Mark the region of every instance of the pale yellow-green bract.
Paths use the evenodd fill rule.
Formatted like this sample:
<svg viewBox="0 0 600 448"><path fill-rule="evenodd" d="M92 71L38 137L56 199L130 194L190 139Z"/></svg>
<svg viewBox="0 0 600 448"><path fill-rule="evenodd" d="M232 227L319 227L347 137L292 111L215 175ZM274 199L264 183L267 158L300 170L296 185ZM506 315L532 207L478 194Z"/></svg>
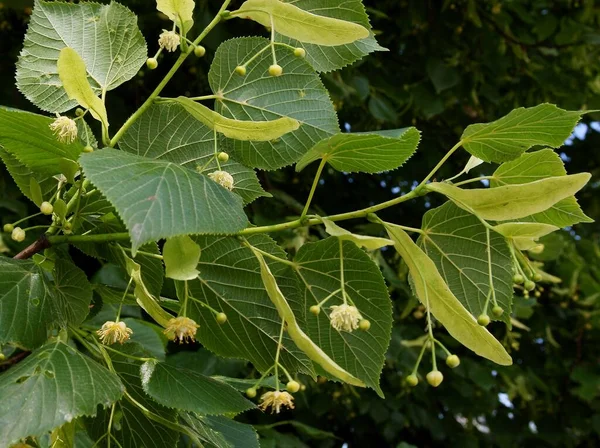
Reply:
<svg viewBox="0 0 600 448"><path fill-rule="evenodd" d="M504 236L511 239L519 250L528 250L538 245L536 240L559 229L557 226L549 224L530 222L512 222L497 225L493 227L494 230Z"/></svg>
<svg viewBox="0 0 600 448"><path fill-rule="evenodd" d="M246 141L268 141L276 139L288 133L298 129L300 125L298 121L289 117L284 117L269 121L244 121L227 118L201 104L197 103L190 99L185 97L179 97L173 100L180 104L195 118L211 128L231 139Z"/></svg>
<svg viewBox="0 0 600 448"><path fill-rule="evenodd" d="M74 49L66 47L61 50L57 64L58 74L69 99L75 100L83 108L88 109L94 118L102 122L105 128L109 126L106 109L102 100L95 95L88 81L86 67L84 61Z"/></svg>
<svg viewBox="0 0 600 448"><path fill-rule="evenodd" d="M157 9L163 13L179 27L182 35L186 35L193 25L193 13L195 6L194 0L157 0Z"/></svg>
<svg viewBox="0 0 600 448"><path fill-rule="evenodd" d="M262 280L269 297L277 309L280 316L287 324L287 328L288 334L292 339L299 349L303 351L310 359L318 364L325 370L337 378L349 384L361 387L366 387L363 382L349 373L336 363L318 346L307 336L299 326L292 310L280 289L274 276L261 254L253 248L252 249L260 265Z"/></svg>
<svg viewBox="0 0 600 448"><path fill-rule="evenodd" d="M363 235L354 234L339 226L329 219L324 218L320 218L325 226L325 230L329 235L337 237L342 240L347 240L353 242L358 246L370 250L380 249L382 247L395 244L394 242L386 238L375 237Z"/></svg>
<svg viewBox="0 0 600 448"><path fill-rule="evenodd" d="M399 227L389 223L384 223L389 236L394 241L396 249L409 268L414 284L416 294L419 299L444 326L452 336L462 344L477 354L501 365L512 365L512 360L500 342L495 339L488 330L478 324L475 319L464 307L451 291L441 276L434 262L417 246L406 232Z"/></svg>
<svg viewBox="0 0 600 448"><path fill-rule="evenodd" d="M347 44L369 37L369 30L361 25L351 22L314 14L304 10L292 4L274 0L248 0L236 11L231 14L253 20L269 28L273 26L277 33L295 39L302 42L326 46L335 46Z"/></svg>
<svg viewBox="0 0 600 448"><path fill-rule="evenodd" d="M186 234L181 236L175 236L167 239L163 247L163 259L165 266L165 277L182 281L197 279L199 272L197 269L201 254L201 248Z"/></svg>
<svg viewBox="0 0 600 448"><path fill-rule="evenodd" d="M561 200L571 196L581 189L589 180L591 176L589 173L579 173L571 175L558 177L552 177L525 184L511 185L485 189L462 189L451 184L435 182L427 185L427 189L443 194L452 200L460 207L477 215L482 219L500 221L517 219L547 210Z"/></svg>

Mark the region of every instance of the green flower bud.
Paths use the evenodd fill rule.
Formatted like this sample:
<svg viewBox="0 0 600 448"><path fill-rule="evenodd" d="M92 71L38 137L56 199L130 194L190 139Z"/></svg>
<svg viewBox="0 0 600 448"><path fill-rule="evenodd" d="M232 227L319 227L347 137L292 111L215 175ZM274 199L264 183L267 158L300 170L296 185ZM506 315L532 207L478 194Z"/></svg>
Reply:
<svg viewBox="0 0 600 448"><path fill-rule="evenodd" d="M256 397L257 393L257 391L253 386L252 388L248 388L246 391L246 395L250 398L252 398Z"/></svg>
<svg viewBox="0 0 600 448"><path fill-rule="evenodd" d="M537 282L541 281L543 277L542 276L540 273L535 273L533 276L533 281Z"/></svg>
<svg viewBox="0 0 600 448"><path fill-rule="evenodd" d="M88 153L90 153L94 151L94 148L90 145L86 145L83 150L83 152Z"/></svg>
<svg viewBox="0 0 600 448"><path fill-rule="evenodd" d="M414 387L419 383L418 377L416 375L412 374L406 378L406 382L409 386Z"/></svg>
<svg viewBox="0 0 600 448"><path fill-rule="evenodd" d="M432 371L430 371L426 376L427 381L430 385L434 387L438 387L442 382L443 380L443 376L441 372L436 370Z"/></svg>
<svg viewBox="0 0 600 448"><path fill-rule="evenodd" d="M225 313L221 312L216 315L216 319L219 324L223 324L226 323L227 319L227 315Z"/></svg>
<svg viewBox="0 0 600 448"><path fill-rule="evenodd" d="M199 45L194 48L194 53L196 57L203 57L206 53L206 48L201 45Z"/></svg>
<svg viewBox="0 0 600 448"><path fill-rule="evenodd" d="M53 208L52 204L46 201L44 201L40 206L40 210L42 214L47 215L51 215L53 212Z"/></svg>
<svg viewBox="0 0 600 448"><path fill-rule="evenodd" d="M295 393L299 391L300 389L300 385L297 381L291 380L293 381L289 381L286 386L287 391L291 393Z"/></svg>
<svg viewBox="0 0 600 448"><path fill-rule="evenodd" d="M3 228L4 232L8 233L12 233L14 229L14 228L13 224L6 223Z"/></svg>
<svg viewBox="0 0 600 448"><path fill-rule="evenodd" d="M26 236L26 232L23 229L19 227L15 227L11 233L11 237L14 241L19 242L25 241L24 240Z"/></svg>
<svg viewBox="0 0 600 448"><path fill-rule="evenodd" d="M359 323L359 329L363 331L367 331L370 329L371 325L370 321L365 319L361 319Z"/></svg>
<svg viewBox="0 0 600 448"><path fill-rule="evenodd" d="M458 356L453 354L451 355L449 355L446 359L446 364L451 368L455 368L459 366L460 364L460 360Z"/></svg>
<svg viewBox="0 0 600 448"><path fill-rule="evenodd" d="M524 278L521 274L517 274L513 276L513 282L517 284L522 284L524 282Z"/></svg>
<svg viewBox="0 0 600 448"><path fill-rule="evenodd" d="M477 319L477 323L481 326L485 326L489 325L490 321L490 317L486 314L481 314Z"/></svg>
<svg viewBox="0 0 600 448"><path fill-rule="evenodd" d="M524 288L528 291L532 291L534 290L536 286L534 282L530 280L527 280L524 285Z"/></svg>
<svg viewBox="0 0 600 448"><path fill-rule="evenodd" d="M247 72L246 67L244 66L237 66L235 69L235 71L238 75L243 76L245 76Z"/></svg>
<svg viewBox="0 0 600 448"><path fill-rule="evenodd" d="M316 316L320 313L320 307L318 305L314 305L310 307L309 311Z"/></svg>
<svg viewBox="0 0 600 448"><path fill-rule="evenodd" d="M268 70L269 75L275 77L281 76L283 72L283 70L281 66L277 64L274 64L270 66Z"/></svg>
<svg viewBox="0 0 600 448"><path fill-rule="evenodd" d="M146 67L147 65L148 69L153 70L157 68L158 66L158 61L154 58L148 58L146 62Z"/></svg>
<svg viewBox="0 0 600 448"><path fill-rule="evenodd" d="M294 56L298 57L303 58L306 56L306 52L304 48L295 48L294 51Z"/></svg>
<svg viewBox="0 0 600 448"><path fill-rule="evenodd" d="M504 311L502 307L498 306L494 306L492 310L492 314L493 312L494 316L499 317L503 314Z"/></svg>
<svg viewBox="0 0 600 448"><path fill-rule="evenodd" d="M225 152L220 152L217 157L220 162L226 163L229 159L229 155Z"/></svg>

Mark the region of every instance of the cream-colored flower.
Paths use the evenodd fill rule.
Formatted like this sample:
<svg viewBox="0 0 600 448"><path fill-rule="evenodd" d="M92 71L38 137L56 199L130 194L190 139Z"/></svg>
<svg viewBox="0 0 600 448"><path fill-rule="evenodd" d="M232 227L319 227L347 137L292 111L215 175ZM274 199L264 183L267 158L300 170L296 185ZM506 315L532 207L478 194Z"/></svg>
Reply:
<svg viewBox="0 0 600 448"><path fill-rule="evenodd" d="M97 331L101 341L103 344L110 345L118 342L122 344L128 340L133 332L132 329L128 328L124 322L122 321L115 322L111 321L107 321L102 325L101 329Z"/></svg>
<svg viewBox="0 0 600 448"><path fill-rule="evenodd" d="M59 116L49 126L59 142L64 143L73 143L77 137L78 131L76 122L68 117L64 116Z"/></svg>
<svg viewBox="0 0 600 448"><path fill-rule="evenodd" d="M290 409L294 409L293 396L287 392L283 391L271 391L267 392L261 396L261 403L259 404L259 408L264 411L269 408L271 408L271 413L280 413L281 408L282 406L286 407Z"/></svg>
<svg viewBox="0 0 600 448"><path fill-rule="evenodd" d="M163 33L160 34L158 42L160 48L164 49L170 52L176 51L180 44L180 36L176 32L172 31L163 30Z"/></svg>
<svg viewBox="0 0 600 448"><path fill-rule="evenodd" d="M231 191L234 186L234 180L232 176L228 172L224 171L218 171L220 170L212 172L207 176L220 185L226 188Z"/></svg>
<svg viewBox="0 0 600 448"><path fill-rule="evenodd" d="M170 339L181 343L194 341L197 330L199 326L195 321L189 318L180 316L180 317L170 319L164 333Z"/></svg>
<svg viewBox="0 0 600 448"><path fill-rule="evenodd" d="M339 331L346 331L350 332L357 329L359 325L359 322L362 318L361 314L355 306L344 304L337 306L331 306L330 318L332 327Z"/></svg>

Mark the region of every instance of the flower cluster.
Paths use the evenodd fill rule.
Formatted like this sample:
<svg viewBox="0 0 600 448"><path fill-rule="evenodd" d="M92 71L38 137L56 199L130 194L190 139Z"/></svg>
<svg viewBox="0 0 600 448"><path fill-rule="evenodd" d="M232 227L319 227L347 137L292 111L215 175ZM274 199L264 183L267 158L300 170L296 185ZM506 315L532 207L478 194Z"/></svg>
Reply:
<svg viewBox="0 0 600 448"><path fill-rule="evenodd" d="M217 170L207 176L220 185L229 190L233 190L234 185L234 181L233 177L229 173L225 171L221 171Z"/></svg>
<svg viewBox="0 0 600 448"><path fill-rule="evenodd" d="M165 335L170 339L180 343L195 341L195 336L199 325L193 320L189 318L180 316L180 317L170 319L164 332Z"/></svg>
<svg viewBox="0 0 600 448"><path fill-rule="evenodd" d="M170 52L176 51L180 44L180 36L176 32L172 31L163 30L163 33L160 34L158 42L160 48Z"/></svg>
<svg viewBox="0 0 600 448"><path fill-rule="evenodd" d="M73 143L77 137L78 133L77 125L75 121L65 116L58 116L49 126L59 142L64 143Z"/></svg>
<svg viewBox="0 0 600 448"><path fill-rule="evenodd" d="M356 307L347 304L343 304L338 306L331 306L330 318L332 327L339 331L344 331L351 332L357 329L362 318L361 314Z"/></svg>
<svg viewBox="0 0 600 448"><path fill-rule="evenodd" d="M118 342L122 344L128 340L133 332L123 321L113 322L115 321L107 321L102 325L101 329L97 331L101 341L103 344L110 345Z"/></svg>
<svg viewBox="0 0 600 448"><path fill-rule="evenodd" d="M259 404L259 408L264 411L269 408L271 408L271 413L280 413L282 407L286 407L290 409L294 409L293 396L287 392L283 391L269 391L261 396L261 403Z"/></svg>

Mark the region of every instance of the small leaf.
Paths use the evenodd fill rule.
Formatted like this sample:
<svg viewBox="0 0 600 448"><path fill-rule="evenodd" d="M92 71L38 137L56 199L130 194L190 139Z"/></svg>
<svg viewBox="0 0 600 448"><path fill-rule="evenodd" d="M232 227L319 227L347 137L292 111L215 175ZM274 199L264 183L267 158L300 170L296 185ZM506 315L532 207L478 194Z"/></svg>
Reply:
<svg viewBox="0 0 600 448"><path fill-rule="evenodd" d="M512 222L510 223L505 223L494 226L493 229L504 236L514 239L525 238L532 238L537 239L560 229L557 227L549 224L525 222Z"/></svg>
<svg viewBox="0 0 600 448"><path fill-rule="evenodd" d="M329 219L324 218L320 218L324 225L326 232L330 235L338 238L341 240L346 240L351 241L360 247L363 247L368 250L376 250L389 245L393 245L394 242L385 238L374 237L356 234L354 234L342 228Z"/></svg>
<svg viewBox="0 0 600 448"><path fill-rule="evenodd" d="M231 13L237 15L254 20L266 27L274 27L276 32L290 38L296 39L302 42L326 46L334 46L348 44L369 37L369 30L361 25L351 22L330 17L314 14L299 8L295 5L277 0L246 0L238 10Z"/></svg>
<svg viewBox="0 0 600 448"><path fill-rule="evenodd" d="M160 404L170 408L210 415L235 414L254 408L254 405L233 388L225 383L187 369L160 362L147 362L141 366L142 376L142 385L146 393Z"/></svg>
<svg viewBox="0 0 600 448"><path fill-rule="evenodd" d="M274 120L266 121L244 121L227 118L201 104L185 97L180 97L172 101L179 102L186 110L189 113L204 124L229 138L244 141L268 141L276 139L290 132L297 130L300 125L297 120L287 117L282 117Z"/></svg>
<svg viewBox="0 0 600 448"><path fill-rule="evenodd" d="M395 169L399 167L414 154L420 139L420 133L415 127L371 133L355 133L337 134L318 143L305 154L298 162L296 166L296 171L300 171L309 164L318 159L325 159L336 170L346 172L355 172L376 173Z"/></svg>
<svg viewBox="0 0 600 448"><path fill-rule="evenodd" d="M528 149L537 145L549 146L555 148L563 145L580 119L583 112L575 111L566 111L551 104L542 104L529 108L517 108L504 117L491 123L470 125L465 130L461 138L464 148L473 155L487 162L501 163L515 159Z"/></svg>
<svg viewBox="0 0 600 448"><path fill-rule="evenodd" d="M30 192L31 198L35 205L40 206L43 201L43 197L42 190L40 185L34 177L30 177Z"/></svg>
<svg viewBox="0 0 600 448"><path fill-rule="evenodd" d="M396 249L407 265L411 274L414 284L415 293L419 299L444 326L452 336L462 344L477 354L501 365L512 365L512 360L502 345L490 334L488 330L478 324L473 316L469 313L452 293L441 276L435 264L412 240L404 230L390 223L385 223L385 227L391 239L394 240Z"/></svg>
<svg viewBox="0 0 600 448"><path fill-rule="evenodd" d="M197 268L200 258L201 252L200 248L189 236L185 235L168 238L163 247L163 260L165 264L166 277L181 281L192 280L198 277L199 272Z"/></svg>
<svg viewBox="0 0 600 448"><path fill-rule="evenodd" d="M157 9L164 14L178 26L184 37L194 24L193 13L195 6L194 0L157 0Z"/></svg>
<svg viewBox="0 0 600 448"><path fill-rule="evenodd" d="M510 185L494 188L465 190L449 184L435 182L427 185L427 189L443 194L455 202L458 206L487 220L495 220L500 221L518 219L536 213L545 211L561 200L571 196L581 189L588 182L591 177L590 173L580 173L561 177L552 177L525 184Z"/></svg>
<svg viewBox="0 0 600 448"><path fill-rule="evenodd" d="M89 109L92 115L96 120L101 121L107 129L109 125L108 122L107 113L103 101L95 95L87 78L87 73L85 63L76 51L71 48L67 47L61 50L57 63L58 73L61 81L69 99L74 100L85 109Z"/></svg>
<svg viewBox="0 0 600 448"><path fill-rule="evenodd" d="M67 211L67 205L63 199L57 199L54 203L54 212L59 218L63 219L66 217Z"/></svg>

